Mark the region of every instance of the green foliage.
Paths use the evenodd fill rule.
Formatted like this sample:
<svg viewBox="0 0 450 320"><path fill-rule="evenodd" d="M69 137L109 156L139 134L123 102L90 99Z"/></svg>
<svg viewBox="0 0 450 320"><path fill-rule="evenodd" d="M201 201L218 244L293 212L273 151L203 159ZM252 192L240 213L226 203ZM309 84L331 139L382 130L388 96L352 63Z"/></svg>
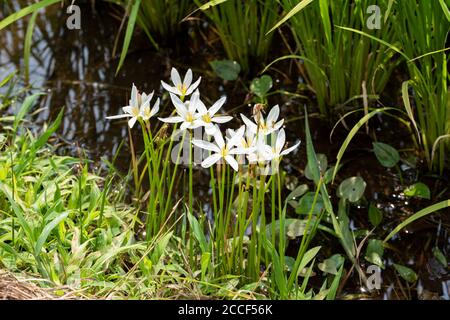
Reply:
<svg viewBox="0 0 450 320"><path fill-rule="evenodd" d="M303 76L310 90L315 94L322 115L330 115L333 110L353 98L362 98L366 93L369 97L379 95L384 88L396 63L391 59L393 55L389 50L377 42L360 35L355 35L336 26L341 26L354 28L360 30L367 30L366 21L369 16L366 12L368 6L374 3L368 0L364 0L355 2L346 0L340 1L317 0L302 8L288 20L293 36L297 43L297 48L299 55L306 72ZM390 24L383 24L380 30L368 30L371 34L379 36L390 43L394 41L394 30ZM287 0L281 1L284 10L290 12L307 1L302 2ZM388 0L377 2L382 12L386 12Z"/></svg>
<svg viewBox="0 0 450 320"><path fill-rule="evenodd" d="M248 72L252 68L265 61L271 48L273 33L266 35L269 30L275 23L278 18L278 1L274 0L251 0L243 1L237 0L219 1L211 4L211 6L202 8L203 3L199 0L195 0L196 4L203 9L203 13L211 20L219 36L227 56L229 60L237 61L241 66L244 72Z"/></svg>

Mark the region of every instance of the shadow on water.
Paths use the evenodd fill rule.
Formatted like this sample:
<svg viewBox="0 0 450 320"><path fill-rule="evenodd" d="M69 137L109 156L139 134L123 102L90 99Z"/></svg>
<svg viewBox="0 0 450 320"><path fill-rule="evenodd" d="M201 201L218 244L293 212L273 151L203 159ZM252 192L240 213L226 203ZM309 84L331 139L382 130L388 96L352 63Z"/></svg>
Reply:
<svg viewBox="0 0 450 320"><path fill-rule="evenodd" d="M245 89L238 83L224 83L211 74L208 62L218 56L199 40L189 33L189 38L175 40L174 48L155 53L143 35L134 37L128 56L121 71L115 76L119 52L114 53L114 45L120 25L121 12L114 9L109 5L97 2L95 8L88 4L81 5L82 25L81 30L69 30L66 26L67 15L64 9L57 6L38 15L34 31L30 65L30 84L35 92L44 88L46 94L39 101L42 111L33 119L37 127L54 119L64 105L64 119L57 136L63 145L58 152L78 155L80 148L86 152L86 157L99 165L101 157L112 158L116 153L119 145L124 141L125 147L118 155L118 168L127 171L130 161L128 149L128 130L124 122L105 120L106 116L120 113L120 107L129 99L131 83L135 83L142 91L149 92L155 89L158 96L163 96L164 105L168 105L167 93L164 97L159 80L169 78L171 67L192 68L197 76L202 75L202 86L206 102L226 93L228 100L225 108L235 116L240 112L250 113ZM349 282L344 292L358 298L381 298L390 299L423 298L429 299L443 297L449 300L450 275L447 269L441 266L431 252L433 247L438 245L444 253L450 252L450 241L448 235L450 221L443 215L436 215L419 221L396 237L386 255L388 265L393 261L410 266L417 271L420 279L416 287L410 287L388 268L383 274L383 287L375 294L369 295L358 291L359 283L356 275ZM400 222L406 216L432 203L428 201L411 201L402 195L403 187L417 180L417 170L404 171L400 180L398 172L382 168L370 151L372 139L361 133L346 153L346 163L340 172L340 179L357 175L362 176L368 184L366 195L368 202L375 202L385 215L384 233ZM0 72L4 74L23 68L23 44L28 20L24 19L0 32ZM334 159L347 132L340 126L330 143L330 125L312 117L311 122L312 132L317 153L326 153L329 159ZM398 124L380 116L371 126L380 141L391 141L398 149L408 148L411 140L408 131L399 129ZM294 98L276 96L283 112L288 119L292 119L288 127L288 141L294 142L304 135L304 119L297 119L305 101ZM289 176L295 178L298 184L309 182L303 177L306 163L306 153L304 145L285 161L285 168ZM367 207L361 206L352 209L351 218L355 230L368 229ZM200 197L208 197L208 185L202 171L198 170L194 179L198 181L197 190ZM331 246L329 238L324 244L323 259L341 251L338 243ZM3 4L0 19L18 8L22 0ZM448 179L436 184L433 179L429 185L435 185L435 191L447 184ZM288 83L275 77L275 85L280 89ZM134 141L139 141L139 130L133 130ZM364 268L364 260L361 255L360 262Z"/></svg>

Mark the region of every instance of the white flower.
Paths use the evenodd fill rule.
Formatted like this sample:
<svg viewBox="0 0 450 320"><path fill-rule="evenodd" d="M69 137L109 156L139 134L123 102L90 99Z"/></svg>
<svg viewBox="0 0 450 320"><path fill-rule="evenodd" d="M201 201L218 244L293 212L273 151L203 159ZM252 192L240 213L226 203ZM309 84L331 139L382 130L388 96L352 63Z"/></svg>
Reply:
<svg viewBox="0 0 450 320"><path fill-rule="evenodd" d="M245 149L254 149L256 145L256 135L251 131L247 128L245 132L241 139L238 141L236 146ZM230 128L226 130L227 134L227 138L235 135L235 130L234 130ZM245 128L247 127L243 126L240 128Z"/></svg>
<svg viewBox="0 0 450 320"><path fill-rule="evenodd" d="M159 120L169 123L178 123L182 122L180 128L181 130L190 129L195 129L201 125L195 122L198 116L195 112L199 101L199 93L197 90L192 96L190 101L184 103L175 95L171 93L170 94L171 99L177 113L177 116L170 117L166 118L159 118Z"/></svg>
<svg viewBox="0 0 450 320"><path fill-rule="evenodd" d="M219 129L214 134L215 144L207 141L201 140L193 140L192 143L196 146L206 150L212 151L214 153L206 158L201 164L203 168L207 168L218 162L223 159L236 171L238 171L238 164L233 155L243 154L248 151L242 148L235 147L244 134L244 127L242 127L236 131L234 135L229 138L225 144L222 134Z"/></svg>
<svg viewBox="0 0 450 320"><path fill-rule="evenodd" d="M148 103L145 103L141 105L140 110L140 115L144 121L147 121L156 114L159 110L160 103L160 99L158 97L152 108L150 106L150 102L153 96L154 92L152 92L148 97ZM144 101L145 92L142 95L142 100Z"/></svg>
<svg viewBox="0 0 450 320"><path fill-rule="evenodd" d="M271 152L272 148L268 145L266 144L264 136L259 136L256 140L254 149L253 149L251 153L249 153L247 157L250 163L256 163L261 165L264 164L272 159L272 154Z"/></svg>
<svg viewBox="0 0 450 320"><path fill-rule="evenodd" d="M157 113L159 109L159 99L156 101L154 106L150 110L150 102L153 96L153 91L150 95L144 94L146 93L139 94L137 87L133 84L132 88L131 97L129 101L129 105L122 108L124 114L105 117L108 119L131 118L128 122L129 127L132 128L139 117L146 121Z"/></svg>
<svg viewBox="0 0 450 320"><path fill-rule="evenodd" d="M283 119L277 122L279 115L280 110L278 105L275 105L270 111L268 115L266 121L260 112L256 124L246 117L245 115L241 114L242 119L247 126L250 131L256 134L260 134L267 135L281 128L285 120Z"/></svg>
<svg viewBox="0 0 450 320"><path fill-rule="evenodd" d="M201 80L200 76L195 83L191 84L193 75L192 74L192 70L189 68L182 82L178 72L175 68L171 68L171 79L174 86L171 86L163 81L161 83L164 89L170 92L179 96L183 99L186 96L191 94L197 88Z"/></svg>
<svg viewBox="0 0 450 320"><path fill-rule="evenodd" d="M270 159L272 160L276 160L282 157L283 156L288 154L298 147L301 143L299 142L293 146L284 150L283 150L285 143L285 133L284 129L281 129L278 133L276 138L275 145L275 146L270 149Z"/></svg>
<svg viewBox="0 0 450 320"><path fill-rule="evenodd" d="M216 116L216 114L220 109L223 105L225 103L226 97L222 97L222 98L215 102L208 110L204 104L200 99L197 104L198 118L195 122L200 125L205 127L205 130L208 135L214 135L217 129L216 125L213 123L221 123L219 124L225 123L233 119L231 116Z"/></svg>

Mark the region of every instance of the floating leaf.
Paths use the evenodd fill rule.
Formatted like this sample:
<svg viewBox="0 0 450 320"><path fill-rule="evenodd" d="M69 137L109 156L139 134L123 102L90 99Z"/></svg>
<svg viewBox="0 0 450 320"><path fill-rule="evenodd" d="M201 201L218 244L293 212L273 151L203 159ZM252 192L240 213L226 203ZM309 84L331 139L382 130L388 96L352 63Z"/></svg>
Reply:
<svg viewBox="0 0 450 320"><path fill-rule="evenodd" d="M341 254L336 254L318 264L318 268L323 272L335 275L338 273L338 270L343 263L344 262L344 258Z"/></svg>
<svg viewBox="0 0 450 320"><path fill-rule="evenodd" d="M399 162L400 158L399 154L397 150L391 146L387 144L378 142L374 142L376 143L373 143L373 150L378 160L382 166L389 168L393 167Z"/></svg>
<svg viewBox="0 0 450 320"><path fill-rule="evenodd" d="M361 177L357 176L349 178L348 178L341 183L338 189L338 197L345 199L346 199L351 202L356 202L361 199L364 193L366 187L366 183Z"/></svg>
<svg viewBox="0 0 450 320"><path fill-rule="evenodd" d="M301 184L303 185L298 186L287 196L286 201L288 203L295 209L298 207L298 203L297 199L307 192L309 188L308 187L306 184Z"/></svg>
<svg viewBox="0 0 450 320"><path fill-rule="evenodd" d="M225 60L215 60L210 62L210 64L216 74L216 75L225 80L232 81L237 79L241 69L240 65L235 61Z"/></svg>
<svg viewBox="0 0 450 320"><path fill-rule="evenodd" d="M374 264L381 268L384 268L384 265L382 259L384 251L383 241L376 239L370 239L368 243L368 245L366 249L365 259L369 262Z"/></svg>
<svg viewBox="0 0 450 320"><path fill-rule="evenodd" d="M404 191L405 196L412 197L420 198L429 199L431 198L431 194L430 190L427 185L423 184L425 183L418 182L406 188Z"/></svg>
<svg viewBox="0 0 450 320"><path fill-rule="evenodd" d="M266 95L271 88L272 88L273 84L272 78L268 75L264 75L260 78L255 78L251 83L250 88L251 92L261 98L265 98Z"/></svg>
<svg viewBox="0 0 450 320"><path fill-rule="evenodd" d="M377 208L377 206L372 203L371 203L369 207L368 214L369 220L371 224L375 227L376 227L381 223L383 216L382 212Z"/></svg>
<svg viewBox="0 0 450 320"><path fill-rule="evenodd" d="M323 210L324 206L322 198L318 194L314 208L313 208L315 193L316 192L308 192L301 198L296 209L296 213L301 214L309 214L312 208L312 213L316 215L317 214L318 214Z"/></svg>
<svg viewBox="0 0 450 320"><path fill-rule="evenodd" d="M308 185L304 184L298 186L287 196L286 201L295 200L307 192L309 188Z"/></svg>
<svg viewBox="0 0 450 320"><path fill-rule="evenodd" d="M442 252L438 247L434 247L433 250L433 254L436 259L437 259L440 264L446 268L448 267L448 262L445 256Z"/></svg>
<svg viewBox="0 0 450 320"><path fill-rule="evenodd" d="M327 158L325 154L318 154L316 155L317 159L317 163L321 173L325 173L326 170L328 165ZM305 168L305 172L304 173L306 178L310 180L313 180L313 176L311 172L311 170L309 164L307 164Z"/></svg>
<svg viewBox="0 0 450 320"><path fill-rule="evenodd" d="M415 282L417 279L418 278L416 273L411 269L407 267L398 264L394 264L394 267L401 277L405 280L411 283Z"/></svg>

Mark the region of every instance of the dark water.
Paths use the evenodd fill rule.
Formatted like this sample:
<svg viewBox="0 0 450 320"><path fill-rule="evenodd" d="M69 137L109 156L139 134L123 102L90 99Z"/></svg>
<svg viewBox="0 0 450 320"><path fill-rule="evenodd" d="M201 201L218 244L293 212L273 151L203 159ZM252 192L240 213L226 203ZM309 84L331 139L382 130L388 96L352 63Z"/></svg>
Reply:
<svg viewBox="0 0 450 320"><path fill-rule="evenodd" d="M62 144L59 152L79 155L81 149L95 164L100 164L102 156L111 159L123 140L125 146L118 155L118 167L126 171L130 162L127 127L123 122L106 120L105 116L117 114L129 98L131 84L135 83L140 89L147 92L155 90L156 94L164 98L164 105L168 105L167 96L163 96L160 79L169 80L171 66L185 70L190 66L196 76L202 75L201 90L206 101L211 101L226 93L228 100L225 108L232 116L241 112L250 113L247 96L241 81L225 83L213 75L208 63L212 59L223 58L223 53L212 47L194 30L202 30L201 34L208 34L207 26L202 23L187 23L188 34L175 39L172 47L156 52L152 49L144 35L138 33L133 39L126 62L120 72L116 75L121 39L117 51L113 52L122 12L98 1L94 9L90 4L82 4L82 25L80 30L69 30L66 26L67 15L64 8L56 6L38 16L33 36L33 43L30 67L30 92L43 90L47 93L39 100L39 107L44 108L33 120L38 127L54 118L64 105L64 119L58 134L58 141ZM394 261L411 267L418 273L420 280L416 286L409 288L389 269L382 272L383 282L382 289L374 294L360 293L357 276L350 278L343 292L353 297L394 299L443 297L449 300L450 275L448 270L439 265L431 252L436 244L448 256L450 245L448 234L450 220L442 214L420 220L390 242L392 249L385 251L388 265ZM361 175L367 183L366 198L377 204L384 214L384 228L388 231L410 214L432 203L428 201L416 201L405 198L401 192L405 186L420 179L432 187L432 194L437 194L448 184L448 180L423 177L420 170L410 169L404 170L400 176L398 172L382 168L370 151L372 139L361 130L346 154L345 165L340 172L337 184L346 177ZM294 142L304 137L303 104L307 105L310 111L312 132L317 152L327 154L330 162L334 159L347 132L341 125L330 142L331 124L314 117L314 103L302 99L277 95L271 98L271 104L279 103L288 121L288 141ZM5 30L0 31L0 75L23 68L23 42L28 20L24 19ZM390 143L400 149L411 148L411 138L409 132L388 118L381 116L370 124L379 141ZM297 180L299 184L306 182L303 173L306 162L306 152L303 144L299 150L287 159L285 166L291 180ZM351 217L355 230L368 228L367 207L352 208ZM297 84L279 73L274 73L274 90L291 89ZM19 2L10 1L8 5L1 7L0 19L7 15L8 10L17 9ZM324 249L324 258L341 251L338 244ZM279 68L285 68L284 74L295 73L290 64L286 63ZM196 186L200 195L207 193L207 187L200 184ZM195 181L207 181L198 170ZM133 130L134 141L139 141L139 130ZM365 261L362 253L360 259L363 269ZM17 86L26 86L22 79ZM329 247L330 239L323 244Z"/></svg>

